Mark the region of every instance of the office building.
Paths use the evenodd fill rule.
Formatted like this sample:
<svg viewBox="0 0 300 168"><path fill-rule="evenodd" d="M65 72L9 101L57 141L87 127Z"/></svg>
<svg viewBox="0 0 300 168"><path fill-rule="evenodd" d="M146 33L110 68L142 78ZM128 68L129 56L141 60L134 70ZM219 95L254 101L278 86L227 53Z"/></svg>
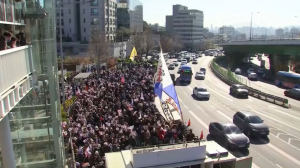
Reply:
<svg viewBox="0 0 300 168"><path fill-rule="evenodd" d="M192 49L194 45L194 44L199 43L204 40L203 35L203 19L204 15L202 11L192 9L188 9L187 7L180 5L173 5L173 15L171 16L166 16L166 30L175 34L178 34L181 38L185 47L188 49Z"/></svg>
<svg viewBox="0 0 300 168"><path fill-rule="evenodd" d="M275 36L278 37L284 37L284 29L283 29L279 28L281 29L276 29L275 32Z"/></svg>
<svg viewBox="0 0 300 168"><path fill-rule="evenodd" d="M118 0L117 19L117 25L118 29L122 27L129 29L132 31L137 32L143 32L143 6L141 2L137 0Z"/></svg>
<svg viewBox="0 0 300 168"><path fill-rule="evenodd" d="M116 33L117 25L116 27L117 19L117 0L94 0L91 2L85 2L82 0L75 0L70 2L70 0L55 0L57 8L56 12L57 20L56 24L57 28L59 28L59 19L61 19L62 28L63 44L63 48L64 52L68 50L73 53L87 52L88 47L88 43L90 39L91 30L94 28L100 29L105 35L107 41L111 42L115 42ZM57 37L59 40L59 29L57 30ZM61 9L61 18L60 15L60 7Z"/></svg>
<svg viewBox="0 0 300 168"><path fill-rule="evenodd" d="M52 0L28 0L19 2L11 0L0 0L0 31L2 35L4 31L10 31L22 41L21 46L0 51L0 150L0 168L61 168L65 166L64 142L62 136L60 116L60 102L58 93L59 91L57 71L57 65L55 15L55 2Z"/></svg>

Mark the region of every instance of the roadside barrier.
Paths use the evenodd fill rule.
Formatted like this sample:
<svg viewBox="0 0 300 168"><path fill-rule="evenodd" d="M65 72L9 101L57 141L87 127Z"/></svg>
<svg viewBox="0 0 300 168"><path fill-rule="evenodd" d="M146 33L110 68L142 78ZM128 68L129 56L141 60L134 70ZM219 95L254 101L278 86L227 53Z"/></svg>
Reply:
<svg viewBox="0 0 300 168"><path fill-rule="evenodd" d="M250 96L255 97L262 100L278 105L288 108L290 108L290 106L288 103L288 99L272 95L262 92L261 91L247 86L240 82L236 80L230 79L228 77L224 76L225 75L217 70L221 68L216 68L214 67L218 66L213 60L210 65L210 67L215 75L225 83L231 86L231 85L236 84L240 84L244 86L247 89Z"/></svg>

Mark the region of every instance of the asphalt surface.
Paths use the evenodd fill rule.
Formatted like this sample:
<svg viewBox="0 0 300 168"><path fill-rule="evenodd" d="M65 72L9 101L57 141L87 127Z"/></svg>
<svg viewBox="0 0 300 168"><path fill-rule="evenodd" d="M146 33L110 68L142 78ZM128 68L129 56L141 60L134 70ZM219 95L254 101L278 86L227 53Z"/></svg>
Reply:
<svg viewBox="0 0 300 168"><path fill-rule="evenodd" d="M300 114L299 112L291 109L287 109L250 97L247 99L238 99L229 95L229 86L217 78L210 69L209 65L213 58L209 56L203 56L198 59L198 64L193 64L189 63L193 68L194 74L199 71L202 66L207 69L205 80L199 80L193 79L190 85L184 86L179 85L179 81L175 86L180 103L181 108L183 112L183 118L186 123L190 120L193 131L195 135L200 136L202 130L204 134L204 137L208 140L213 140L208 134L208 126L210 122L232 122L232 118L236 111L241 110L246 110L251 111L259 115L270 128L270 135L266 138L251 138L250 148L247 150L235 150L231 151L235 156L240 157L251 155L253 158L253 167L266 168L272 167L287 168L296 168L300 167ZM199 101L199 100L193 98L192 91L195 86L205 86L211 95L210 100ZM170 70L169 72L174 74L178 77L177 71L179 66L174 70ZM171 58L168 62L172 62Z"/></svg>

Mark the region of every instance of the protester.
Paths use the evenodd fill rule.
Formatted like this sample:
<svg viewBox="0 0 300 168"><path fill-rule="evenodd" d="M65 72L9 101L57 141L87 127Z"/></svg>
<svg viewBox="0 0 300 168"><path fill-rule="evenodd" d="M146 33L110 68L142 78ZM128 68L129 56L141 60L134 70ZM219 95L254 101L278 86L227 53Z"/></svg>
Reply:
<svg viewBox="0 0 300 168"><path fill-rule="evenodd" d="M12 35L10 32L6 31L4 31L3 35L0 36L0 51L8 49L10 47L6 44L9 42L10 42Z"/></svg>
<svg viewBox="0 0 300 168"><path fill-rule="evenodd" d="M93 72L90 78L77 85L72 84L76 89L77 98L71 111L69 119L69 126L65 121L63 124L63 135L66 139L71 138L76 160L76 164L78 168L84 167L105 168L105 153L128 149L142 146L164 144L179 142L183 141L184 137L193 140L194 136L192 132L187 130L186 126L180 121L167 122L159 113L154 103L155 96L153 86L153 78L154 72L152 66L146 63L137 65L131 65L127 68L111 70L106 70L102 69L98 75Z"/></svg>

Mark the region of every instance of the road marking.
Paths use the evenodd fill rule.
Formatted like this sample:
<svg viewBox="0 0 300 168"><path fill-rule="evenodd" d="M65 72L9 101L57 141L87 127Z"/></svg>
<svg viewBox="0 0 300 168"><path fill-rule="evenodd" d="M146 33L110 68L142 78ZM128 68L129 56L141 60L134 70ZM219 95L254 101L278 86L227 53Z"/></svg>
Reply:
<svg viewBox="0 0 300 168"><path fill-rule="evenodd" d="M181 98L177 96L179 101L183 101L182 100Z"/></svg>
<svg viewBox="0 0 300 168"><path fill-rule="evenodd" d="M253 102L253 100L248 98L247 100Z"/></svg>
<svg viewBox="0 0 300 168"><path fill-rule="evenodd" d="M292 126L284 123L272 117L266 115L255 110L252 110L255 112L261 115L273 120L279 123L281 123L281 124L296 130L298 130L298 128Z"/></svg>
<svg viewBox="0 0 300 168"><path fill-rule="evenodd" d="M187 96L188 96L186 92L182 92Z"/></svg>
<svg viewBox="0 0 300 168"><path fill-rule="evenodd" d="M277 167L282 168L284 168L278 164L276 164Z"/></svg>
<svg viewBox="0 0 300 168"><path fill-rule="evenodd" d="M207 88L209 88L209 90L214 92L220 96L232 102L234 101L230 99L225 96L224 96L219 93L218 93L212 89L208 87L204 84L203 85Z"/></svg>
<svg viewBox="0 0 300 168"><path fill-rule="evenodd" d="M277 109L277 107L269 105L268 107L271 108Z"/></svg>
<svg viewBox="0 0 300 168"><path fill-rule="evenodd" d="M266 145L268 146L279 153L295 163L300 166L300 161L291 156L280 149L269 143Z"/></svg>
<svg viewBox="0 0 300 168"><path fill-rule="evenodd" d="M188 106L184 105L185 108L188 109Z"/></svg>
<svg viewBox="0 0 300 168"><path fill-rule="evenodd" d="M299 120L300 120L300 118L285 112L275 109L272 110L274 110L285 115L289 116L293 118L295 118Z"/></svg>
<svg viewBox="0 0 300 168"><path fill-rule="evenodd" d="M232 121L232 119L220 111L218 109L217 112L227 119L227 120Z"/></svg>
<svg viewBox="0 0 300 168"><path fill-rule="evenodd" d="M200 106L196 105L196 107L200 109L207 117L208 115Z"/></svg>
<svg viewBox="0 0 300 168"><path fill-rule="evenodd" d="M210 108L216 109L214 106L210 105L212 107Z"/></svg>
<svg viewBox="0 0 300 168"><path fill-rule="evenodd" d="M249 106L247 106L248 108L253 109L253 107Z"/></svg>
<svg viewBox="0 0 300 168"><path fill-rule="evenodd" d="M208 127L208 125L203 122L198 116L194 114L195 113L190 110L188 110L191 115L203 126L204 126L205 129L209 130Z"/></svg>

